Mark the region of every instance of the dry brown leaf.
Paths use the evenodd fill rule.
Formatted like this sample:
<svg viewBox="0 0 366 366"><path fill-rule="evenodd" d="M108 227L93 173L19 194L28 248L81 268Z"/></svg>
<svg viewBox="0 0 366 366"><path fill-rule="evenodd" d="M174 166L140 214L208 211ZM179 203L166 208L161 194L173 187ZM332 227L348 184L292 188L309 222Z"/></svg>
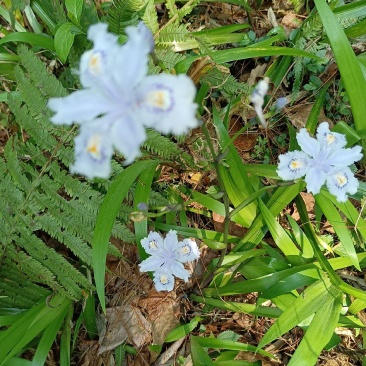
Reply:
<svg viewBox="0 0 366 366"><path fill-rule="evenodd" d="M313 195L309 193L305 192L301 192L300 194L305 203L306 209L310 219L313 219L315 216L314 205L315 207L315 200ZM296 205L294 205L294 212L290 215L292 216L294 220L298 221L300 218L300 216L296 207Z"/></svg>
<svg viewBox="0 0 366 366"><path fill-rule="evenodd" d="M138 308L129 304L107 309L107 320L108 320L104 336L100 341L101 345L99 352L100 354L109 350L112 350L127 340L138 348L142 347L142 346L151 342L151 324L147 321Z"/></svg>
<svg viewBox="0 0 366 366"><path fill-rule="evenodd" d="M147 318L151 324L152 339L154 344L163 344L164 341L168 333L175 328L179 324L180 308L180 304L174 292L165 293L167 292L161 292L151 291L147 298L141 299L138 301L138 305L143 308L147 315Z"/></svg>

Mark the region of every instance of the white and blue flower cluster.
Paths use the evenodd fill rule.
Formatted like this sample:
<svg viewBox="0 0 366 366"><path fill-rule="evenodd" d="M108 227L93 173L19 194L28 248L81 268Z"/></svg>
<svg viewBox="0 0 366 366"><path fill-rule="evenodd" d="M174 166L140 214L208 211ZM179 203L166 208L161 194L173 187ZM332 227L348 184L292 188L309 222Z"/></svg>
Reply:
<svg viewBox="0 0 366 366"><path fill-rule="evenodd" d="M163 133L182 134L199 125L195 116L197 105L193 102L196 92L194 84L188 76L164 74L147 76L148 56L154 49L154 41L150 31L142 22L136 27L127 27L128 42L120 46L117 36L107 32L107 24L100 23L89 27L88 37L94 44L93 48L82 55L79 70L80 82L84 89L78 90L63 98L51 98L47 106L56 113L50 120L55 124L65 124L70 125L75 122L81 125L80 132L75 141L75 162L70 171L90 178L98 177L107 178L111 172L110 160L115 148L124 155L127 165L140 155L140 146L146 139L145 127L151 127Z"/></svg>
<svg viewBox="0 0 366 366"><path fill-rule="evenodd" d="M170 230L164 239L158 232L150 232L147 238L141 239L141 245L149 255L151 256L140 263L140 271L145 272L154 272L154 281L157 291L172 291L174 287L174 279L173 275L187 282L191 273L184 268L183 263L189 262L199 258L199 251L196 243L189 239L185 239L182 241L178 241L177 232L173 230Z"/></svg>
<svg viewBox="0 0 366 366"><path fill-rule="evenodd" d="M325 182L330 193L334 195L339 202L346 202L348 198L346 194L356 194L359 183L352 172L349 166L362 158L361 147L357 146L350 148L345 148L347 142L345 136L339 133L330 132L328 122L322 122L317 129L316 139L311 137L305 128L302 128L297 135L297 141L302 151L292 151L279 156L279 163L277 173L283 180L294 180L305 176L305 181L307 185L307 191L315 195L320 192L321 188Z"/></svg>

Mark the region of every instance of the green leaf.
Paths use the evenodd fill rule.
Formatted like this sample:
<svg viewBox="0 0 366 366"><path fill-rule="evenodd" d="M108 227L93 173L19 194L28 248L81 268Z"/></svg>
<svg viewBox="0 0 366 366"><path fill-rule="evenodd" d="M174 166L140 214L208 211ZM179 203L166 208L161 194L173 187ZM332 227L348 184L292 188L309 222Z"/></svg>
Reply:
<svg viewBox="0 0 366 366"><path fill-rule="evenodd" d="M336 328L342 306L342 293L338 290L333 292L329 292L326 302L318 309L307 330L304 336L287 366L294 366L305 365L304 360L306 360L306 365L315 365L321 352L331 339L335 328Z"/></svg>
<svg viewBox="0 0 366 366"><path fill-rule="evenodd" d="M322 109L325 99L326 93L330 85L330 82L324 85L324 86L316 97L315 101L311 110L305 127L307 128L310 134L314 134L319 120L320 113Z"/></svg>
<svg viewBox="0 0 366 366"><path fill-rule="evenodd" d="M135 210L138 210L138 203L148 203L149 193L150 195L152 181L156 170L156 166L152 165L147 168L140 174L135 192L134 205ZM147 232L148 230L147 219L140 221L135 221L134 224L136 241L139 253L141 260L145 260L148 256L147 254L141 245L141 239L145 238L148 234Z"/></svg>
<svg viewBox="0 0 366 366"><path fill-rule="evenodd" d="M225 300L217 299L206 297L191 295L190 298L191 300L219 308L235 312L250 314L257 316L260 316L274 318L278 318L282 312L281 310L275 307L267 306L259 306L255 304L251 304L238 302L232 302Z"/></svg>
<svg viewBox="0 0 366 366"><path fill-rule="evenodd" d="M0 360L2 361L1 366L3 364L17 354L31 341L36 337L54 321L67 311L72 302L71 300L57 294L52 298L49 301L45 299L39 304L33 307L25 313L23 315L20 319L6 330L0 334Z"/></svg>
<svg viewBox="0 0 366 366"><path fill-rule="evenodd" d="M83 0L65 0L65 5L68 13L72 14L73 17L78 21L79 21L82 11L83 4Z"/></svg>
<svg viewBox="0 0 366 366"><path fill-rule="evenodd" d="M65 308L63 312L58 315L47 327L44 332L39 343L35 354L34 355L31 366L42 366L45 364L47 356L49 353L52 345L56 338L58 332L64 320L65 316L68 311L68 308Z"/></svg>
<svg viewBox="0 0 366 366"><path fill-rule="evenodd" d="M301 252L296 246L287 234L286 232L273 216L263 202L259 198L259 207L265 222L276 244L290 262L295 265L302 264L305 262L301 255Z"/></svg>
<svg viewBox="0 0 366 366"><path fill-rule="evenodd" d="M104 312L105 310L104 281L106 258L110 238L114 222L120 209L120 206L130 187L138 176L146 169L150 168L152 166L156 167L159 163L159 161L151 161L149 160L136 162L127 168L116 177L109 189L100 208L97 216L94 234L92 242L92 253L94 276L99 300Z"/></svg>
<svg viewBox="0 0 366 366"><path fill-rule="evenodd" d="M346 90L349 98L354 119L356 128L356 130L360 130L366 128L366 123L364 122L366 113L366 104L364 101L364 95L366 95L366 83L361 70L359 63L347 38L343 30L332 11L331 11L325 0L314 0L316 6L322 21L335 57Z"/></svg>
<svg viewBox="0 0 366 366"><path fill-rule="evenodd" d="M328 293L331 289L334 286L328 287L330 281L324 278L305 289L304 293L297 297L293 304L283 312L277 320L266 333L260 342L257 348L262 348L269 343L276 339L302 322L316 312L325 304L328 299Z"/></svg>
<svg viewBox="0 0 366 366"><path fill-rule="evenodd" d="M179 326L171 331L166 337L165 341L163 342L173 342L180 339L184 337L194 330L202 319L201 317L194 317L189 323Z"/></svg>
<svg viewBox="0 0 366 366"><path fill-rule="evenodd" d="M349 231L346 224L333 204L327 197L320 192L319 194L315 195L315 199L320 208L325 216L329 221L331 225L335 231L346 253L352 261L353 265L360 271L360 265L356 253L352 236Z"/></svg>
<svg viewBox="0 0 366 366"><path fill-rule="evenodd" d="M274 358L274 356L266 351L260 350L254 346L243 343L236 342L227 340L223 340L216 338L201 337L191 337L191 342L193 338L197 344L205 348L226 349L232 350L243 351L255 352L270 358Z"/></svg>
<svg viewBox="0 0 366 366"><path fill-rule="evenodd" d="M51 51L55 51L55 49L54 42L52 38L44 35L37 34L26 32L15 32L17 33L12 33L6 36L0 40L0 45L11 42L21 42L29 44L33 46L41 47Z"/></svg>
<svg viewBox="0 0 366 366"><path fill-rule="evenodd" d="M81 33L77 27L72 23L64 23L58 28L56 32L54 41L56 52L61 61L61 62L65 63L70 51L75 38L75 34Z"/></svg>
<svg viewBox="0 0 366 366"><path fill-rule="evenodd" d="M191 353L193 365L198 366L214 366L214 364L210 357L208 355L206 351L199 345L198 340L201 337L195 337L191 336L190 341L191 339Z"/></svg>
<svg viewBox="0 0 366 366"><path fill-rule="evenodd" d="M197 56L188 57L184 60L180 61L175 68L178 73L185 73L189 68L192 63L197 59L205 56L209 56L214 62L221 64L229 62L252 58L258 57L275 56L286 55L307 57L310 58L319 59L319 57L307 52L302 50L284 47L270 46L265 47L247 47L231 49L216 51L210 54L204 54Z"/></svg>

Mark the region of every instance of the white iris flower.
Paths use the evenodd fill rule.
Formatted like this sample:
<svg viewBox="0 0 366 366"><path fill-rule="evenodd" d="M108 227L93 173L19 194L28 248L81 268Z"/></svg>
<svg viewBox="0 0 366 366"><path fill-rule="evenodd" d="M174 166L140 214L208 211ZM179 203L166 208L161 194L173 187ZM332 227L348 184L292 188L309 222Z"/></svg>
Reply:
<svg viewBox="0 0 366 366"><path fill-rule="evenodd" d="M164 74L147 76L148 55L153 51L154 43L150 30L141 22L137 27L126 27L126 33L130 39L123 45L118 44L118 37L107 32L107 25L100 23L89 27L88 37L94 44L93 48L82 55L79 70L80 82L84 88L74 92L63 98L51 98L47 106L56 113L50 120L56 124L66 124L79 123L81 127L79 135L75 140L75 162L71 170L91 178L96 177L107 178L110 174L110 161L114 148L123 154L127 165L140 155L140 146L146 139L145 127L151 127L163 133L183 134L198 126L198 121L195 116L197 105L193 102L196 92L194 84L188 76Z"/></svg>
<svg viewBox="0 0 366 366"><path fill-rule="evenodd" d="M277 173L283 180L292 180L300 178L304 176L308 191L315 195L320 192L321 187L326 183L330 193L336 196L338 202L343 202L347 201L347 194L356 194L359 183L348 166L362 158L361 147L345 148L347 142L345 136L334 132L330 132L328 122L323 122L318 126L316 139L311 137L305 128L302 128L297 135L297 142L303 151L292 151L278 157L280 161L278 166Z"/></svg>
<svg viewBox="0 0 366 366"><path fill-rule="evenodd" d="M174 279L173 275L187 282L191 273L184 268L183 263L189 262L199 258L199 251L196 243L189 239L185 239L182 241L178 241L177 232L171 229L163 240L162 236L156 232L150 232L147 238L141 239L141 245L149 255L151 256L140 263L140 271L145 272L154 272L154 281L157 291L172 291L174 287Z"/></svg>

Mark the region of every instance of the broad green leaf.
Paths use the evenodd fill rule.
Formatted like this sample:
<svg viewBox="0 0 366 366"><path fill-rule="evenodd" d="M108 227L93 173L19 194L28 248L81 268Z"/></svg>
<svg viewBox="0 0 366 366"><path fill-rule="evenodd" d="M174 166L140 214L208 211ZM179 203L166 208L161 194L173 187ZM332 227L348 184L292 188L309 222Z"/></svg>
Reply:
<svg viewBox="0 0 366 366"><path fill-rule="evenodd" d="M322 194L330 200L347 218L354 226L353 230L357 231L362 235L364 241L366 241L366 221L362 217L360 212L353 205L349 200L344 203L338 202L335 197L328 192L323 190Z"/></svg>
<svg viewBox="0 0 366 366"><path fill-rule="evenodd" d="M299 266L283 270L278 272L274 272L267 275L252 279L242 281L238 281L222 287L212 288L207 288L203 289L203 294L206 296L223 296L239 294L243 294L253 292L263 292L286 278L291 275L313 267L315 266L311 264L307 264L305 265Z"/></svg>
<svg viewBox="0 0 366 366"><path fill-rule="evenodd" d="M262 164L243 164L247 173L250 173L251 175L255 175L273 179L279 179L279 177L276 172L277 168L277 166L276 165Z"/></svg>
<svg viewBox="0 0 366 366"><path fill-rule="evenodd" d="M265 47L245 47L241 48L229 49L217 51L208 55L204 54L197 56L189 57L181 61L175 66L175 70L179 73L186 73L192 63L197 59L201 57L208 56L215 62L219 64L258 57L275 56L286 55L293 56L306 57L310 58L319 59L319 57L305 51L297 49L284 47L272 46Z"/></svg>
<svg viewBox="0 0 366 366"><path fill-rule="evenodd" d="M241 313L251 314L256 316L260 316L274 318L278 318L282 312L281 310L275 307L265 306L259 306L254 304L250 304L241 302L232 302L224 300L192 295L190 297L191 300L212 306L216 308L224 309L229 311Z"/></svg>
<svg viewBox="0 0 366 366"><path fill-rule="evenodd" d="M273 216L277 216L301 191L304 188L305 184L304 182L300 182L288 187L279 187L274 193L266 204L267 207ZM259 214L254 221L249 230L237 245L233 248L233 252L240 251L244 245L248 242L258 244L263 238L267 231L264 220L261 214Z"/></svg>
<svg viewBox="0 0 366 366"><path fill-rule="evenodd" d="M202 319L201 317L194 317L189 323L179 326L171 331L166 337L165 341L163 342L173 342L180 339L184 337L194 330Z"/></svg>
<svg viewBox="0 0 366 366"><path fill-rule="evenodd" d="M326 84L325 84L317 95L315 101L311 110L305 127L309 132L310 134L314 134L319 120L320 113L322 109L325 99L326 93L330 85L330 81Z"/></svg>
<svg viewBox="0 0 366 366"><path fill-rule="evenodd" d="M342 305L342 292L333 290L333 291L329 293L325 302L317 311L303 338L292 357L288 365L289 366L300 366L315 365L322 350L328 343L332 337L334 330L337 325Z"/></svg>
<svg viewBox="0 0 366 366"><path fill-rule="evenodd" d="M260 210L262 214L264 220L276 244L290 262L295 265L302 264L305 262L301 255L301 252L296 246L290 238L282 227L260 199L258 201Z"/></svg>
<svg viewBox="0 0 366 366"><path fill-rule="evenodd" d="M205 350L198 343L198 337L191 336L190 338L191 344L191 354L193 365L198 366L214 366L213 362Z"/></svg>
<svg viewBox="0 0 366 366"><path fill-rule="evenodd" d="M46 299L42 302L28 310L20 319L0 335L0 355L1 365L16 355L31 341L36 337L53 322L66 312L73 301L58 294L56 295L46 303Z"/></svg>
<svg viewBox="0 0 366 366"><path fill-rule="evenodd" d="M359 63L347 38L343 30L332 11L331 11L325 0L314 0L317 9L321 18L336 60L344 84L349 98L354 119L356 130L360 130L366 128L365 116L366 114L366 104L364 101L364 97L366 94L366 82L361 70Z"/></svg>
<svg viewBox="0 0 366 366"><path fill-rule="evenodd" d="M71 306L69 310L64 319L62 332L61 336L60 347L60 366L70 366L71 354L71 333L77 333L77 329L73 328L72 320L74 312L74 307Z"/></svg>
<svg viewBox="0 0 366 366"><path fill-rule="evenodd" d="M176 230L178 234L187 237L192 237L203 240L206 239L223 242L223 234L215 231L185 227L180 226L176 225L169 225L164 223L158 222L154 222L155 228L166 232L170 230ZM228 243L235 243L239 241L239 238L234 236L228 235Z"/></svg>
<svg viewBox="0 0 366 366"><path fill-rule="evenodd" d="M309 285L313 283L322 277L321 273L323 272L319 269L315 268L311 268L306 270L300 271L289 276L285 278L277 283L273 285L260 295L260 299L273 299L281 295L288 293L292 291Z"/></svg>
<svg viewBox="0 0 366 366"><path fill-rule="evenodd" d="M134 202L134 206L135 210L138 210L138 203L148 203L149 195L151 190L151 186L156 169L156 166L152 165L142 172L139 177L135 192ZM141 239L147 237L148 233L148 226L147 219L142 220L134 222L135 234L137 246L141 260L145 260L148 256L144 249L142 248L141 243Z"/></svg>
<svg viewBox="0 0 366 366"><path fill-rule="evenodd" d="M47 356L49 353L52 345L56 338L58 332L60 328L69 309L65 308L63 312L58 315L46 328L42 336L38 345L32 361L31 366L42 366L45 364Z"/></svg>
<svg viewBox="0 0 366 366"><path fill-rule="evenodd" d="M361 138L355 130L343 121L341 121L336 124L332 130L332 131L340 133L345 135L346 137L347 143L346 147L350 147L360 142Z"/></svg>
<svg viewBox="0 0 366 366"><path fill-rule="evenodd" d="M198 337L191 337L191 341L194 338L198 345L206 348L223 349L242 351L256 352L257 353L270 358L274 358L273 355L265 351L259 349L254 346L243 343L236 342L232 341L219 339L218 338Z"/></svg>
<svg viewBox="0 0 366 366"><path fill-rule="evenodd" d="M325 304L328 298L328 292L331 292L332 288L334 293L335 289L331 286L329 288L329 282L325 277L310 286L304 290L303 294L300 295L291 306L283 312L277 320L266 333L260 342L257 348L262 348L269 343L280 337L285 333L293 328L316 312Z"/></svg>
<svg viewBox="0 0 366 366"><path fill-rule="evenodd" d="M292 230L292 234L295 240L300 247L302 251L304 258L312 258L314 257L314 253L311 244L308 239L295 220L289 215L286 215Z"/></svg>
<svg viewBox="0 0 366 366"><path fill-rule="evenodd" d="M65 0L65 5L68 13L72 14L76 21L79 21L82 11L83 5L83 0Z"/></svg>
<svg viewBox="0 0 366 366"><path fill-rule="evenodd" d="M31 361L24 359L15 357L13 358L12 358L3 365L5 366L31 366Z"/></svg>
<svg viewBox="0 0 366 366"><path fill-rule="evenodd" d="M97 216L93 239L92 240L92 256L95 282L100 303L105 312L104 281L106 258L108 250L109 241L114 223L120 208L120 206L130 187L138 176L146 169L150 168L152 166L156 167L160 162L147 160L134 163L117 176L109 189L100 208Z"/></svg>
<svg viewBox="0 0 366 366"><path fill-rule="evenodd" d="M70 51L75 38L75 34L81 33L79 29L72 23L64 23L57 29L54 40L55 49L57 54L61 61L61 62L65 63Z"/></svg>
<svg viewBox="0 0 366 366"><path fill-rule="evenodd" d="M54 40L50 37L43 35L26 32L15 32L17 33L12 33L8 35L7 35L0 40L0 45L11 42L21 42L29 44L33 46L40 47L44 48L51 51L55 51Z"/></svg>
<svg viewBox="0 0 366 366"><path fill-rule="evenodd" d="M353 264L356 268L360 270L360 267L356 253L352 236L351 235L346 224L342 219L339 213L336 209L333 204L326 196L321 193L314 196L316 201L323 213L330 223L335 231L346 253L351 259Z"/></svg>

